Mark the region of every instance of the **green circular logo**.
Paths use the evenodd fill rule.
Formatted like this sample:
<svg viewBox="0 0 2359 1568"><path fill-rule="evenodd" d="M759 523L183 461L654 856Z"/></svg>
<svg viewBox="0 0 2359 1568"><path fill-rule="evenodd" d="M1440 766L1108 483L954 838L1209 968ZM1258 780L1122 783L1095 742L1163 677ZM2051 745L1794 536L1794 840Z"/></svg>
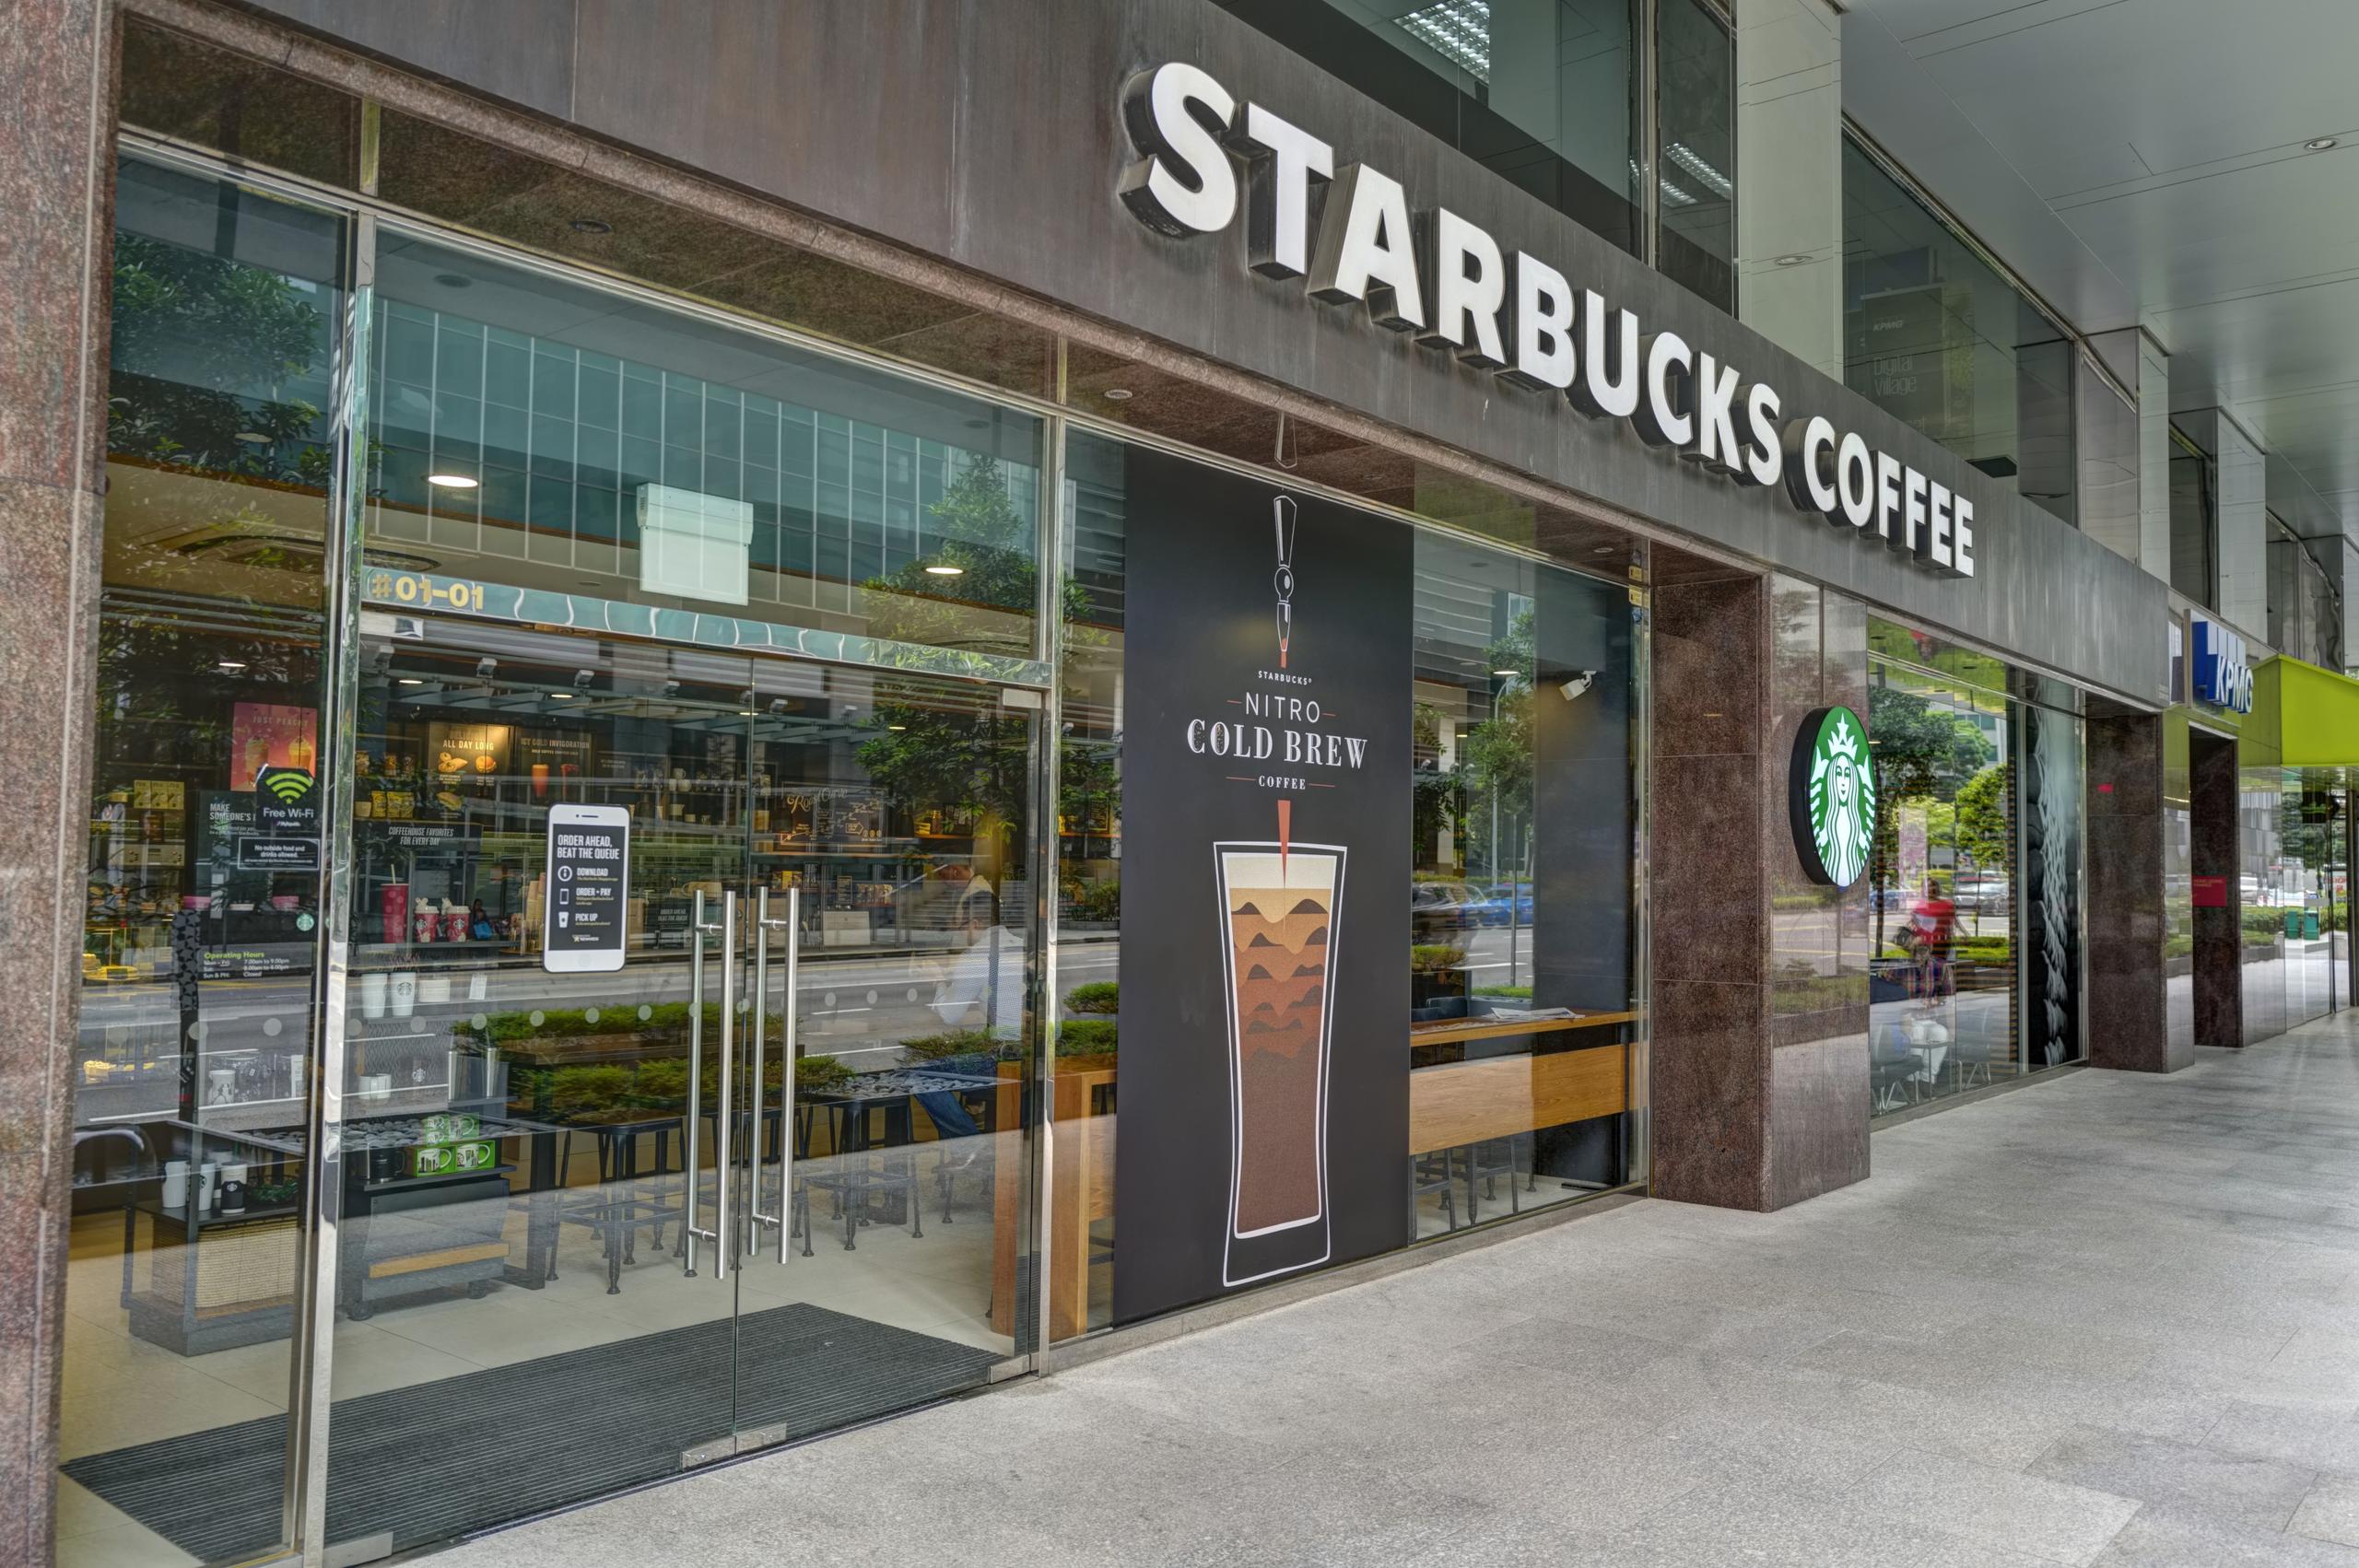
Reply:
<svg viewBox="0 0 2359 1568"><path fill-rule="evenodd" d="M1815 883L1847 887L1859 879L1869 862L1875 828L1875 787L1865 727L1854 710L1837 705L1814 710L1805 717L1797 733L1790 783L1790 803L1796 845L1805 873Z"/></svg>

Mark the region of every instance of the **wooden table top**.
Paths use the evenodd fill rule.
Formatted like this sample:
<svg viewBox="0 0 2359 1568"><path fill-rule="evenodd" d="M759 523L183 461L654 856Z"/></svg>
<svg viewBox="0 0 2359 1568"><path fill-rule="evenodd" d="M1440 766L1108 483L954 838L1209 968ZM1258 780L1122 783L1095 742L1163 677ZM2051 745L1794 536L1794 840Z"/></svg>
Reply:
<svg viewBox="0 0 2359 1568"><path fill-rule="evenodd" d="M1411 1024L1410 1043L1413 1047L1469 1041L1614 1025L1636 1021L1636 1012L1614 1012L1503 1018L1496 1015Z"/></svg>

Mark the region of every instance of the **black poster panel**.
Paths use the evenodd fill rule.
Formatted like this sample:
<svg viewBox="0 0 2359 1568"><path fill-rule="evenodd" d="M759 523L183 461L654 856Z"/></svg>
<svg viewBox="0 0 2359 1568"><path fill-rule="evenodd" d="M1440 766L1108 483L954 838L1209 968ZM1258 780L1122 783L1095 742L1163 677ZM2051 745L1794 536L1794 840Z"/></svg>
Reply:
<svg viewBox="0 0 2359 1568"><path fill-rule="evenodd" d="M1304 1269L1382 1253L1406 1244L1413 538L1400 523L1136 448L1125 466L1127 542L1120 1115L1117 1153L1114 1319L1125 1323Z"/></svg>
<svg viewBox="0 0 2359 1568"><path fill-rule="evenodd" d="M1532 710L1534 813L1533 1006L1621 1012L1630 1007L1631 902L1635 827L1629 743L1633 614L1625 587L1542 568L1535 587L1535 661Z"/></svg>
<svg viewBox="0 0 2359 1568"><path fill-rule="evenodd" d="M1635 821L1629 742L1634 615L1625 586L1542 568L1536 580L1532 721L1535 839L1533 847L1532 1006L1613 1012L1631 1007L1632 901ZM1534 1142L1535 1169L1543 1176L1611 1184L1625 1180L1619 1116L1540 1132ZM1614 1037L1598 1031L1553 1037L1593 1044Z"/></svg>

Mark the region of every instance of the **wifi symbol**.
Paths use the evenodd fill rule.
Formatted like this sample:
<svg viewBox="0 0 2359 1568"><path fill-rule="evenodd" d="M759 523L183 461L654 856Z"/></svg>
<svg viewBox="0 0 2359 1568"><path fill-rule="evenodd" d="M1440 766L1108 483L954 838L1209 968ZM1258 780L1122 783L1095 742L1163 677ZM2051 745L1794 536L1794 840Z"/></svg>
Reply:
<svg viewBox="0 0 2359 1568"><path fill-rule="evenodd" d="M264 781L264 787L283 804L292 804L309 793L313 784L310 776L301 772L290 770L275 774Z"/></svg>

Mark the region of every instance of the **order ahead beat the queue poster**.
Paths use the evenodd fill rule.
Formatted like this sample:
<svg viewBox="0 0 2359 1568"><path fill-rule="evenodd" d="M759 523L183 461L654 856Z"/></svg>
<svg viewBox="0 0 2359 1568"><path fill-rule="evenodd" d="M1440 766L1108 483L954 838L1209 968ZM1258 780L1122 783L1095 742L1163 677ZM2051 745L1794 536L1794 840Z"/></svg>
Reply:
<svg viewBox="0 0 2359 1568"><path fill-rule="evenodd" d="M1297 1270L1388 1251L1405 1244L1410 853L1411 535L1343 507L1133 448L1127 452L1121 1131L1117 1140L1115 1320L1131 1321Z"/></svg>
<svg viewBox="0 0 2359 1568"><path fill-rule="evenodd" d="M544 969L555 973L618 971L623 965L628 902L629 813L624 807L561 804L550 808L543 907Z"/></svg>

